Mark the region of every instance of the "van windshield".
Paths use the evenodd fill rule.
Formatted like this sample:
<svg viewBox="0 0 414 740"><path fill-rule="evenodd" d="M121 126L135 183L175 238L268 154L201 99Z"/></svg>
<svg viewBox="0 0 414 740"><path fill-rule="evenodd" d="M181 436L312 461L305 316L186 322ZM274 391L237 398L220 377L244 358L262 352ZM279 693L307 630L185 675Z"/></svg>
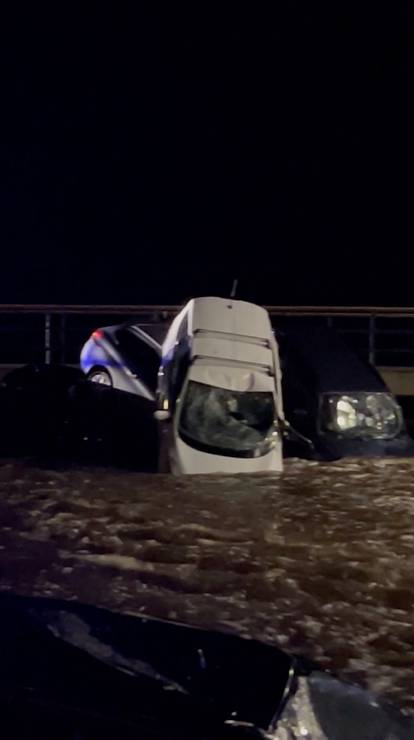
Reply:
<svg viewBox="0 0 414 740"><path fill-rule="evenodd" d="M240 457L249 457L265 455L271 449L274 438L275 426L275 408L273 394L269 392L243 392L219 388L194 381L189 381L183 400L178 427L181 438L191 446L210 453Z"/></svg>

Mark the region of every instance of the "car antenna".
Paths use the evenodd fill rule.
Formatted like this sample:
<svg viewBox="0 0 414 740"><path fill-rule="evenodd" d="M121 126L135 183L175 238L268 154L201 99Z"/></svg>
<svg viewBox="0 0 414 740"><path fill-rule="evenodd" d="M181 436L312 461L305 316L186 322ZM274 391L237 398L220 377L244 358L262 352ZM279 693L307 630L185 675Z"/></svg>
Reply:
<svg viewBox="0 0 414 740"><path fill-rule="evenodd" d="M235 278L233 282L230 298L235 298L236 293L238 284L238 278Z"/></svg>

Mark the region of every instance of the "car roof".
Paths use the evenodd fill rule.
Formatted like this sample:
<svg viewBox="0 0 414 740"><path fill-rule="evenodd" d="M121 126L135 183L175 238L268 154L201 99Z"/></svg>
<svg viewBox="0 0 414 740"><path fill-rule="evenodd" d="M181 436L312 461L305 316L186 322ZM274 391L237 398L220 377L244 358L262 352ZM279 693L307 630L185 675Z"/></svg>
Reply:
<svg viewBox="0 0 414 740"><path fill-rule="evenodd" d="M278 336L285 367L284 373L294 372L294 366L298 363L309 370L317 381L320 392L347 391L360 391L383 392L388 390L375 368L358 356L356 352L350 348L334 329L326 327L308 324L300 325L299 323L294 326L284 327Z"/></svg>

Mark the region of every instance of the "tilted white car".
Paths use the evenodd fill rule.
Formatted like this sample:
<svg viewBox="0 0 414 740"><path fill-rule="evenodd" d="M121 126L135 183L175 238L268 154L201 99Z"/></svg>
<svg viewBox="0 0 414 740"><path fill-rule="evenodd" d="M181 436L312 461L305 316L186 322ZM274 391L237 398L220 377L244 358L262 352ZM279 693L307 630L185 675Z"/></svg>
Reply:
<svg viewBox="0 0 414 740"><path fill-rule="evenodd" d="M206 297L191 300L173 321L162 346L162 357L158 384L157 413L159 419L169 420L168 457L172 472L188 473L282 471L282 445L281 424L283 417L279 355L269 317L265 309L250 303L228 299Z"/></svg>

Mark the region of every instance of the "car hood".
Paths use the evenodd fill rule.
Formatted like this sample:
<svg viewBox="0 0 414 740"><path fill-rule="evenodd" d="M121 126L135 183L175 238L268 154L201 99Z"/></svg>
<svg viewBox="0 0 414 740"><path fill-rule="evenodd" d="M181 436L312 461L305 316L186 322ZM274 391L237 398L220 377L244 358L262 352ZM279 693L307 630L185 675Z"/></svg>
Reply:
<svg viewBox="0 0 414 740"><path fill-rule="evenodd" d="M0 667L1 702L13 694L15 703L23 694L25 703L62 709L68 702L80 716L84 712L112 721L118 716L138 728L149 725L152 710L160 733L164 722L168 737L217 738L233 737L303 738L345 740L352 738L408 740L414 732L413 721L378 703L372 694L320 672L312 665L268 645L223 633L206 631L176 623L130 615L124 615L74 602L1 594L0 599L0 645L2 656ZM113 705L119 707L113 716Z"/></svg>

